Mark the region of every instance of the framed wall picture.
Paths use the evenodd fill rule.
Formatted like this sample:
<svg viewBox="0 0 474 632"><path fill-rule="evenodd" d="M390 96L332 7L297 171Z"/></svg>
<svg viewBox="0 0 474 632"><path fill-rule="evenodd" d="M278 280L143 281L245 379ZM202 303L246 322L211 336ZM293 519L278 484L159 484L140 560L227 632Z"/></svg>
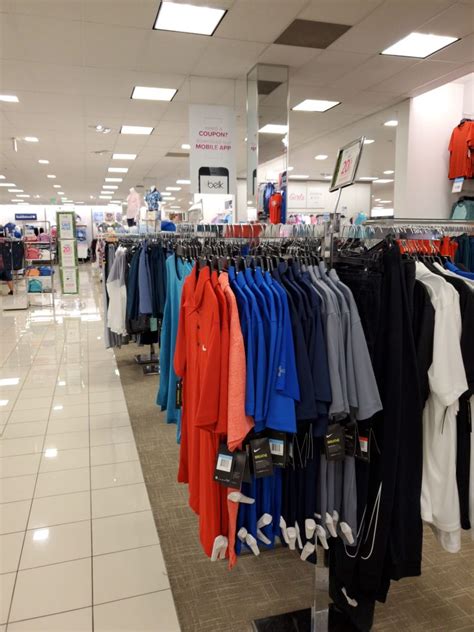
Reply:
<svg viewBox="0 0 474 632"><path fill-rule="evenodd" d="M356 178L357 172L361 157L364 145L365 137L362 137L349 143L340 149L338 155L335 168L331 182L330 191L332 192L353 184Z"/></svg>

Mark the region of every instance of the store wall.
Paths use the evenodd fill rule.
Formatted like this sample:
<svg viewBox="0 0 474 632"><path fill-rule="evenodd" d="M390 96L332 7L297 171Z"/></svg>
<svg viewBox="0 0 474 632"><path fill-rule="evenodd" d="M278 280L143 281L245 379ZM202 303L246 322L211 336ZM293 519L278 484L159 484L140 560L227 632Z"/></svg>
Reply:
<svg viewBox="0 0 474 632"><path fill-rule="evenodd" d="M450 137L453 129L464 115L465 84L453 82L407 101L399 111L399 122L396 141L395 214L398 218L410 217L440 219L449 217L455 196L451 193L452 182L448 178L449 153L448 149Z"/></svg>

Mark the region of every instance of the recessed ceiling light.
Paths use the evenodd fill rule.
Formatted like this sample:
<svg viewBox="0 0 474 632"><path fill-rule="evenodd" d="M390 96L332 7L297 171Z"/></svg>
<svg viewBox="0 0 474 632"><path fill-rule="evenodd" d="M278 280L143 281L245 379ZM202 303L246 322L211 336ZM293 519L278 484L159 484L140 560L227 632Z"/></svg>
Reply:
<svg viewBox="0 0 474 632"><path fill-rule="evenodd" d="M398 126L398 120L389 120L384 123L384 126L390 127L394 127Z"/></svg>
<svg viewBox="0 0 474 632"><path fill-rule="evenodd" d="M191 181L186 179L178 179L176 182L176 184L188 185L191 184Z"/></svg>
<svg viewBox="0 0 474 632"><path fill-rule="evenodd" d="M287 125L277 124L267 124L263 126L263 127L259 129L259 133L282 134L282 135L287 133L288 131L288 127Z"/></svg>
<svg viewBox="0 0 474 632"><path fill-rule="evenodd" d="M120 130L120 134L141 135L149 135L154 131L154 127L141 126L127 125L123 125Z"/></svg>
<svg viewBox="0 0 474 632"><path fill-rule="evenodd" d="M379 179L377 177L369 176L362 176L358 178L358 179L362 181L375 181Z"/></svg>
<svg viewBox="0 0 474 632"><path fill-rule="evenodd" d="M137 154L119 153L115 153L111 156L113 160L135 160L137 156Z"/></svg>
<svg viewBox="0 0 474 632"><path fill-rule="evenodd" d="M168 186L170 187L166 187L166 191L180 191L181 189L181 187Z"/></svg>
<svg viewBox="0 0 474 632"><path fill-rule="evenodd" d="M34 143L39 142L39 139L37 137L31 136L26 136L25 138L24 136L24 141Z"/></svg>
<svg viewBox="0 0 474 632"><path fill-rule="evenodd" d="M291 175L290 174L289 179L296 179L301 180L308 179L309 177L309 175L299 174L300 175L294 174L296 175Z"/></svg>
<svg viewBox="0 0 474 632"><path fill-rule="evenodd" d="M4 182L0 183L0 187L14 187L17 186L13 183L2 183Z"/></svg>
<svg viewBox="0 0 474 632"><path fill-rule="evenodd" d="M13 95L0 95L0 101L7 102L15 102L15 103L19 102L19 100L17 96Z"/></svg>
<svg viewBox="0 0 474 632"><path fill-rule="evenodd" d="M109 200L113 199L112 198L111 194L110 196L106 195L101 195L100 194L99 199Z"/></svg>
<svg viewBox="0 0 474 632"><path fill-rule="evenodd" d="M332 176L331 175L328 175L324 176L324 179L327 180L331 180L332 178Z"/></svg>
<svg viewBox="0 0 474 632"><path fill-rule="evenodd" d="M41 159L37 161L39 162L37 163L42 164L49 164L49 160L45 159Z"/></svg>
<svg viewBox="0 0 474 632"><path fill-rule="evenodd" d="M21 194L17 194L17 197L20 198L28 198L32 197L28 194L24 194L25 193Z"/></svg>
<svg viewBox="0 0 474 632"><path fill-rule="evenodd" d="M64 195L64 192L62 191L58 191L58 195Z"/></svg>
<svg viewBox="0 0 474 632"><path fill-rule="evenodd" d="M54 183L53 188L61 188L61 185L59 184L55 184Z"/></svg>
<svg viewBox="0 0 474 632"><path fill-rule="evenodd" d="M14 198L10 200L12 201L10 202L16 202L14 203L23 202L21 201L23 200Z"/></svg>
<svg viewBox="0 0 474 632"><path fill-rule="evenodd" d="M105 189L110 189L114 190L118 189L118 186L116 185L103 185L102 188Z"/></svg>
<svg viewBox="0 0 474 632"><path fill-rule="evenodd" d="M189 150L191 149L191 145L187 143L185 143L181 145L181 149L185 150Z"/></svg>
<svg viewBox="0 0 474 632"><path fill-rule="evenodd" d="M328 157L328 155L323 154L319 154L314 157L316 161L317 160L326 160Z"/></svg>
<svg viewBox="0 0 474 632"><path fill-rule="evenodd" d="M390 203L393 201L389 200L380 200L380 203Z"/></svg>
<svg viewBox="0 0 474 632"><path fill-rule="evenodd" d="M168 197L167 196L166 201L175 201L176 199L176 197L174 197L170 196L172 197Z"/></svg>
<svg viewBox="0 0 474 632"><path fill-rule="evenodd" d="M171 194L171 192L166 191L162 191L161 194L163 196L170 196Z"/></svg>
<svg viewBox="0 0 474 632"><path fill-rule="evenodd" d="M375 182L375 183L380 184L390 183L394 181L393 179L377 179Z"/></svg>
<svg viewBox="0 0 474 632"><path fill-rule="evenodd" d="M394 174L394 170L385 170L383 173L386 175L390 175Z"/></svg>
<svg viewBox="0 0 474 632"><path fill-rule="evenodd" d="M456 37L423 33L413 32L408 35L380 53L386 55L425 58L460 39Z"/></svg>
<svg viewBox="0 0 474 632"><path fill-rule="evenodd" d="M123 182L123 178L110 177L106 177L105 180L105 182Z"/></svg>
<svg viewBox="0 0 474 632"><path fill-rule="evenodd" d="M128 168L124 167L109 167L108 170L109 173L126 173L128 172Z"/></svg>
<svg viewBox="0 0 474 632"><path fill-rule="evenodd" d="M48 173L47 178L51 179L55 179L56 177L57 176L53 174L49 174Z"/></svg>
<svg viewBox="0 0 474 632"><path fill-rule="evenodd" d="M177 89L151 87L135 86L132 93L131 98L134 99L148 100L167 101L171 101L177 92Z"/></svg>
<svg viewBox="0 0 474 632"><path fill-rule="evenodd" d="M376 203L377 202L380 202L381 200L381 198L375 198Z"/></svg>
<svg viewBox="0 0 474 632"><path fill-rule="evenodd" d="M367 144L372 144L376 141L373 139L365 139L364 142L364 144L369 145Z"/></svg>
<svg viewBox="0 0 474 632"><path fill-rule="evenodd" d="M226 13L225 9L197 6L190 4L182 4L162 1L154 26L154 30L163 30L196 34L212 36Z"/></svg>
<svg viewBox="0 0 474 632"><path fill-rule="evenodd" d="M16 188L12 188L8 189L8 192L17 193L23 193L24 191L24 190Z"/></svg>
<svg viewBox="0 0 474 632"><path fill-rule="evenodd" d="M313 99L306 99L301 102L291 109L295 111L318 112L324 112L340 104L340 102L336 101L321 100Z"/></svg>

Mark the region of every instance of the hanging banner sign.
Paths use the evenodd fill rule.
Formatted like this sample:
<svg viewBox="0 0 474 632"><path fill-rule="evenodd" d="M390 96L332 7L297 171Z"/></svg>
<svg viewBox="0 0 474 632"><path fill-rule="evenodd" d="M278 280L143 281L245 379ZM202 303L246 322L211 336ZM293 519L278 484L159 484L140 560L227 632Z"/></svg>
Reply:
<svg viewBox="0 0 474 632"><path fill-rule="evenodd" d="M37 220L37 214L35 213L15 213L15 221L33 221Z"/></svg>
<svg viewBox="0 0 474 632"><path fill-rule="evenodd" d="M75 214L72 212L57 212L57 223L58 235L59 239L75 239Z"/></svg>
<svg viewBox="0 0 474 632"><path fill-rule="evenodd" d="M339 151L335 169L333 175L330 188L331 192L353 184L356 178L357 172L361 157L364 144L365 138L361 137L342 147Z"/></svg>
<svg viewBox="0 0 474 632"><path fill-rule="evenodd" d="M190 168L191 192L205 194L236 194L236 179L235 156L236 147L235 130L235 112L233 108L221 106L203 105L189 105L189 112Z"/></svg>

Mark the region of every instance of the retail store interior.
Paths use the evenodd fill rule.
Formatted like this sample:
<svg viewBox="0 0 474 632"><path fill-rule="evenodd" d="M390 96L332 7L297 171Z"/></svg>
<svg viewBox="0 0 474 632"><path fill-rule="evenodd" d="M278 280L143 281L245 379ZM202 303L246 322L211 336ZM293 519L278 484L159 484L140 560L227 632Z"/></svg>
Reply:
<svg viewBox="0 0 474 632"><path fill-rule="evenodd" d="M474 631L474 263L474 1L465 0L0 0L0 632L363 632Z"/></svg>

